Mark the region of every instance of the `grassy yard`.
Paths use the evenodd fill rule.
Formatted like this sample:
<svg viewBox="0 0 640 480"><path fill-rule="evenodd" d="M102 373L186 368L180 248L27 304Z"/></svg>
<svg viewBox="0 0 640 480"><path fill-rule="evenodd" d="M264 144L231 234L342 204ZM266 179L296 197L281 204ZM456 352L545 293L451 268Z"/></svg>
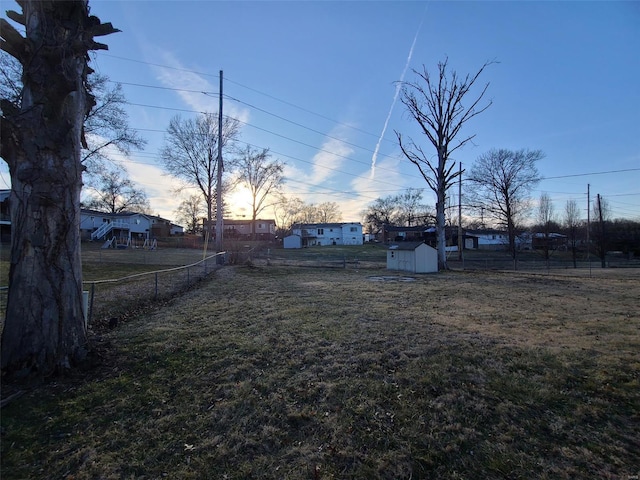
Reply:
<svg viewBox="0 0 640 480"><path fill-rule="evenodd" d="M640 271L605 271L592 278L540 274L454 272L409 278L382 270L284 267L226 267L185 295L92 339L103 359L99 366L88 372L34 388L2 410L2 479L153 479L157 478L268 479L402 479L581 478L636 479L640 471Z"/></svg>

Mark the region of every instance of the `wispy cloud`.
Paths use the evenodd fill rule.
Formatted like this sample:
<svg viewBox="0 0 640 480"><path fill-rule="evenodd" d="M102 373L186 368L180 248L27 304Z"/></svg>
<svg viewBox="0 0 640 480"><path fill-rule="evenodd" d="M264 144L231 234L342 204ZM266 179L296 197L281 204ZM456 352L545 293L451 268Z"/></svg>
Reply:
<svg viewBox="0 0 640 480"><path fill-rule="evenodd" d="M156 62L172 68L165 68L157 66L152 67L158 80L165 86L177 89L176 93L187 106L196 111L203 112L217 112L219 108L219 99L217 95L219 88L219 80L215 77L204 75L185 65L170 52L164 51L154 53L160 60ZM249 110L237 106L232 104L224 103L223 108L223 113L246 123L249 119Z"/></svg>
<svg viewBox="0 0 640 480"><path fill-rule="evenodd" d="M160 167L154 165L128 162L126 166L129 178L138 186L144 190L149 200L153 213L168 219L174 219L175 211L182 200L173 193L181 184L172 177L166 175Z"/></svg>
<svg viewBox="0 0 640 480"><path fill-rule="evenodd" d="M333 176L341 174L337 170L347 162L347 157L353 153L353 149L342 140L336 139L335 137L339 137L336 130L331 135L333 138L326 139L321 146L321 150L316 153L312 159L313 165L311 180L312 183L319 185Z"/></svg>
<svg viewBox="0 0 640 480"><path fill-rule="evenodd" d="M345 219L347 221L362 221L360 213L366 209L368 205L378 198L399 193L405 190L404 183L404 179L400 171L400 161L398 157L393 157L389 156L380 161L378 166L380 170L384 170L384 184L369 175L364 174L361 176L353 179L350 184L353 197L342 202L343 207L345 212L350 212L350 217Z"/></svg>

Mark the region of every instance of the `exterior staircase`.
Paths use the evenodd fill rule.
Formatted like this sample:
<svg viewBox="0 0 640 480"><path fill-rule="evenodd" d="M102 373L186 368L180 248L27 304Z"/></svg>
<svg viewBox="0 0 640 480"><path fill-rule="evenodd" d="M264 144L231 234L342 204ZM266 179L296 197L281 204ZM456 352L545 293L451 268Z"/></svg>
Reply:
<svg viewBox="0 0 640 480"><path fill-rule="evenodd" d="M103 238L110 232L114 229L129 229L129 222L119 219L112 220L114 221L104 223L94 231L91 235L91 240Z"/></svg>

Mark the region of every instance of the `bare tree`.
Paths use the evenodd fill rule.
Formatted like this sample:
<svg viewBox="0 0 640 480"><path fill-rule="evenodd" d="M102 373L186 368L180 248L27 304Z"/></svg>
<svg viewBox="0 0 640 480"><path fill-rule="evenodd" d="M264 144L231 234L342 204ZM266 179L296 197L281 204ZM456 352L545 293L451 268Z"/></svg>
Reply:
<svg viewBox="0 0 640 480"><path fill-rule="evenodd" d="M125 155L129 155L132 149L138 150L143 148L146 142L137 132L130 127L127 113L125 109L126 101L120 84L110 87L108 77L94 72L87 76L87 89L94 96L96 104L85 118L83 126L86 142L83 146L81 156L82 162L85 168L84 177L85 184L92 184L106 168L107 161L118 165L111 154L114 150ZM2 51L0 55L0 64L2 68L0 75L0 95L16 107L20 106L22 87L22 65L14 58Z"/></svg>
<svg viewBox="0 0 640 480"><path fill-rule="evenodd" d="M528 211L530 204L530 191L541 180L535 163L545 157L541 150L523 150L513 151L505 149L490 150L478 158L472 168L468 178L472 185L467 194L467 198L476 210L481 210L495 220L499 226L507 230L508 238L508 248L514 261L514 266L517 267L517 247L516 242L518 225Z"/></svg>
<svg viewBox="0 0 640 480"><path fill-rule="evenodd" d="M6 19L0 19L1 37L0 48L22 63L22 87L19 106L5 98L1 98L2 124L0 131L0 156L9 164L12 186L10 201L12 232L8 298L2 340L1 366L8 376L47 375L65 370L84 360L88 349L83 313L80 244L80 195L82 184L81 150L84 142L83 124L96 101L87 89L88 55L89 50L107 49L106 45L95 42L93 37L117 32L110 23L102 24L98 18L89 14L88 1L22 0L22 12L7 11L8 18L25 27L25 38Z"/></svg>
<svg viewBox="0 0 640 480"><path fill-rule="evenodd" d="M201 193L207 207L207 222L212 221L216 203L217 169L218 151L218 114L205 113L194 119L183 119L178 115L171 119L165 138L165 143L161 151L162 160L167 173L184 182L185 186L196 186ZM231 152L239 135L239 122L235 119L226 116L223 121L222 134L222 147L225 152Z"/></svg>
<svg viewBox="0 0 640 480"><path fill-rule="evenodd" d="M19 108L21 102L22 88L23 88L21 79L22 71L22 65L18 60L4 51L0 51L0 98Z"/></svg>
<svg viewBox="0 0 640 480"><path fill-rule="evenodd" d="M476 135L465 136L460 134L462 127L470 120L487 109L493 102L482 103L489 84L485 84L474 96L472 90L485 68L493 62L487 62L473 75L466 75L463 79L454 71L448 72L448 58L438 63L437 75L433 78L424 66L422 72L414 71L418 78L416 82L404 82L401 99L411 116L418 124L422 132L436 150L437 161L412 139L405 141L400 133L396 132L400 147L405 157L416 166L437 198L436 211L437 246L439 270L447 268L446 260L445 213L447 192L461 173L456 169L451 154L471 141Z"/></svg>
<svg viewBox="0 0 640 480"><path fill-rule="evenodd" d="M273 207L277 226L280 236L285 236L291 232L291 226L301 222L302 212L306 206L303 200L297 197L290 197L280 194L278 201L274 203Z"/></svg>
<svg viewBox="0 0 640 480"><path fill-rule="evenodd" d="M251 221L252 236L255 236L255 222L259 214L265 209L273 204L282 185L284 180L284 163L277 160L271 160L268 148L261 151L255 151L248 145L238 159L236 166L238 170L240 183L250 190L251 198ZM269 200L273 201L270 205Z"/></svg>
<svg viewBox="0 0 640 480"><path fill-rule="evenodd" d="M364 220L364 224L369 233L376 235L382 232L384 236L385 226L395 224L396 220L396 212L397 206L394 195L391 195L386 197L377 199L368 206L362 213ZM386 237L382 240L386 242Z"/></svg>
<svg viewBox="0 0 640 480"><path fill-rule="evenodd" d="M610 210L609 204L599 193L594 201L592 209L594 219L591 237L596 247L596 253L600 259L602 268L606 268L606 255L608 248L608 242L606 228L607 224L610 220Z"/></svg>
<svg viewBox="0 0 640 480"><path fill-rule="evenodd" d="M107 160L113 162L109 149L114 149L124 155L129 155L132 149L141 150L147 142L129 125L128 115L124 107L126 103L121 84L109 87L109 80L107 76L94 73L87 78L92 93L96 99L96 105L87 116L84 123L84 129L87 141L82 153L82 161L90 176L95 175L98 179Z"/></svg>
<svg viewBox="0 0 640 480"><path fill-rule="evenodd" d="M572 259L574 268L577 268L577 243L578 231L581 222L580 215L580 211L577 202L574 200L567 200L565 207L564 225L568 234L568 239L572 254Z"/></svg>
<svg viewBox="0 0 640 480"><path fill-rule="evenodd" d="M127 211L141 213L149 213L151 209L146 193L142 190L136 187L134 183L126 176L126 173L119 169L112 169L108 170L103 170L98 179L94 188L94 194L90 195L86 203L87 207L100 211L110 213L119 213Z"/></svg>
<svg viewBox="0 0 640 480"><path fill-rule="evenodd" d="M552 225L554 224L555 215L554 208L551 198L547 193L543 192L540 197L537 212L537 220L542 231L540 232L543 237L543 251L544 257L547 262L547 267L550 258Z"/></svg>
<svg viewBox="0 0 640 480"><path fill-rule="evenodd" d="M422 203L422 193L420 189L410 189L404 192L396 195L391 195L383 198L379 198L372 202L362 214L364 218L364 223L370 233L377 234L384 231L385 226L390 225L405 226L433 224L435 217L433 209Z"/></svg>
<svg viewBox="0 0 640 480"><path fill-rule="evenodd" d="M342 221L342 214L339 205L335 202L325 202L315 205L316 215L316 223L336 223Z"/></svg>
<svg viewBox="0 0 640 480"><path fill-rule="evenodd" d="M292 226L296 224L329 223L333 223L340 222L342 218L342 213L339 208L339 205L334 202L324 202L320 204L309 204L297 197L289 198L281 194L279 201L274 206L274 212L279 229L282 235L290 233Z"/></svg>
<svg viewBox="0 0 640 480"><path fill-rule="evenodd" d="M205 211L203 207L202 197L199 195L190 195L180 203L179 207L175 210L177 221L184 224L187 233L195 234L201 232L201 221L204 215Z"/></svg>

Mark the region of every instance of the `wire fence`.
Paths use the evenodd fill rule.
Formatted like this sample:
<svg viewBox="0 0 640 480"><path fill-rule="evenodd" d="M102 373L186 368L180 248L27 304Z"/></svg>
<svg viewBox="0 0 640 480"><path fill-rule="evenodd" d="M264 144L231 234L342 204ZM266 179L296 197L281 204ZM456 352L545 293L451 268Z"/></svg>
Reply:
<svg viewBox="0 0 640 480"><path fill-rule="evenodd" d="M145 307L160 303L188 290L192 286L206 278L225 264L226 252L220 252L206 257L201 260L185 265L122 276L122 277L97 280L83 281L83 290L85 313L85 319L88 327L98 329L111 326L123 318L138 313ZM4 319L7 303L8 287L0 287L0 310ZM100 262L108 263L110 259L100 257Z"/></svg>
<svg viewBox="0 0 640 480"><path fill-rule="evenodd" d="M356 252L333 250L328 247L295 251L245 245L240 248L207 256L198 261L193 261L197 256L197 250L181 249L171 249L160 252L101 250L89 252L89 260L82 266L91 272L92 267L101 275L114 278L84 281L83 286L86 317L89 328L99 329L108 326L122 318L139 314L144 308L159 304L184 292L226 264L317 268L386 270L386 254L379 249L363 249ZM456 270L494 271L499 270L518 270L523 272L560 271L588 275L601 269L600 259L592 257L588 260L581 257L575 266L571 259L565 256L546 259L532 255L523 255L516 264L505 254L475 252L472 256L465 253L463 260L457 260L457 253L450 256L448 262L449 268ZM610 255L606 260L606 268L640 267L640 259L621 255ZM132 270L131 265L148 265L152 268L161 267L164 262L169 267L141 273L118 275ZM8 287L0 287L0 310L3 320L7 303Z"/></svg>
<svg viewBox="0 0 640 480"><path fill-rule="evenodd" d="M113 326L113 322L120 318L137 313L144 307L159 303L175 296L185 291L223 266L225 262L225 252L219 252L196 262L186 265L124 276L120 278L84 282L87 324L96 327L105 326Z"/></svg>

